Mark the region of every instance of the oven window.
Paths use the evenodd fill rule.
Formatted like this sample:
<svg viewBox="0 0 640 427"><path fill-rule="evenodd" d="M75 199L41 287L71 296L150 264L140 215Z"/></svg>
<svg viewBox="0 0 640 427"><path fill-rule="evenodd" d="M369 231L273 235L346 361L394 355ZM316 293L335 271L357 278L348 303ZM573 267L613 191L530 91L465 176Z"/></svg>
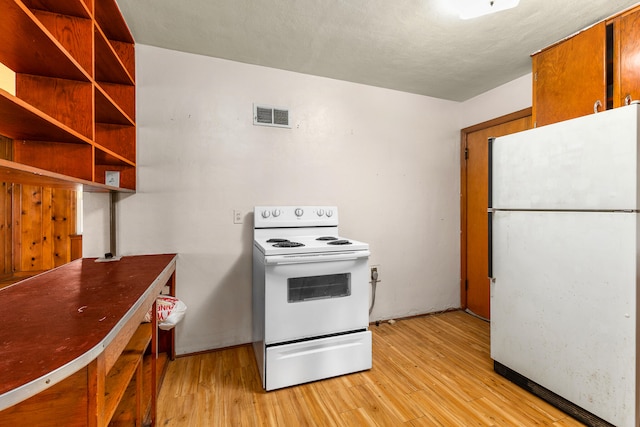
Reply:
<svg viewBox="0 0 640 427"><path fill-rule="evenodd" d="M291 278L288 279L288 303L301 302L311 300L332 298L349 296L351 294L350 283L350 273L337 274L307 277Z"/></svg>

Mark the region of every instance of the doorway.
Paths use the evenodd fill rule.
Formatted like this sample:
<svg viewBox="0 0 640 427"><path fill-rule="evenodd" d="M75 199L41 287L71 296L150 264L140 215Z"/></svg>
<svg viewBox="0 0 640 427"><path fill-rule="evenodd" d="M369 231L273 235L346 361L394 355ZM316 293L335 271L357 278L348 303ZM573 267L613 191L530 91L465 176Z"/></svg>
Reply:
<svg viewBox="0 0 640 427"><path fill-rule="evenodd" d="M488 233L487 218L488 196L488 138L502 136L526 130L531 128L531 107L523 110L485 122L461 130L461 307L484 319L490 320L490 285L488 275Z"/></svg>

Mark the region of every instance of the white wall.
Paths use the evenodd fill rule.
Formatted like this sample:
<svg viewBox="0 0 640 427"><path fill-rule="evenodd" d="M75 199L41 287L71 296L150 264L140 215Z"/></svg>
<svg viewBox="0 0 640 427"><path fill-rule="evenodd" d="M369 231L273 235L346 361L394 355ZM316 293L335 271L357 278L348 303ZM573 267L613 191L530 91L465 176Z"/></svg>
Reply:
<svg viewBox="0 0 640 427"><path fill-rule="evenodd" d="M532 106L532 73L526 75L477 96L460 104L459 117L460 117L459 128L461 129L527 108Z"/></svg>
<svg viewBox="0 0 640 427"><path fill-rule="evenodd" d="M136 194L123 196L118 203L118 254L178 252L178 296L189 306L186 318L177 328L178 354L251 342L251 261L253 206L273 204L334 204L339 207L341 234L370 243L372 255L369 263L379 265L381 279L371 320L408 316L459 307L459 134L460 124L473 119L477 107L432 98L146 46L137 44L138 188ZM109 206L107 195L85 194L85 256L99 256L106 252L105 216L98 213ZM292 130L252 126L252 106L254 102L291 108ZM244 212L244 225L233 224L233 209Z"/></svg>

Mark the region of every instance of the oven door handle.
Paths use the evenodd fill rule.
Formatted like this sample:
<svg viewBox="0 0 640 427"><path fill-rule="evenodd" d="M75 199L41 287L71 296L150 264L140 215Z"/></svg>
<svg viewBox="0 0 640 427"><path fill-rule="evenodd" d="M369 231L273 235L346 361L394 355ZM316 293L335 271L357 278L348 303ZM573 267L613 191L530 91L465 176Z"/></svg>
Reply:
<svg viewBox="0 0 640 427"><path fill-rule="evenodd" d="M355 260L363 258L368 258L371 253L367 250L365 251L359 251L323 254L309 254L287 255L276 255L265 257L265 265L281 265L300 264L324 262L347 261Z"/></svg>

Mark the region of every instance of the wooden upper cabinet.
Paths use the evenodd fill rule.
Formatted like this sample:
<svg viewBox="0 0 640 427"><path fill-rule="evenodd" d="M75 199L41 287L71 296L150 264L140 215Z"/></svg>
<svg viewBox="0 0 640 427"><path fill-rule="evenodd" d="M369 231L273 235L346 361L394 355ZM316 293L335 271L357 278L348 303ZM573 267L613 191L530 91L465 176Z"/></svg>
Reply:
<svg viewBox="0 0 640 427"><path fill-rule="evenodd" d="M532 111L534 126L541 126L594 113L594 109L601 111L606 108L606 24L602 22L585 30L566 40L534 54L532 58L533 84L533 107Z"/></svg>
<svg viewBox="0 0 640 427"><path fill-rule="evenodd" d="M614 69L613 80L614 84L613 99L613 107L623 106L634 100L640 100L640 9L620 16L613 21L614 59Z"/></svg>
<svg viewBox="0 0 640 427"><path fill-rule="evenodd" d="M532 56L533 86L533 120L535 126L541 126L609 109L623 106L635 100L640 100L640 6L635 6L606 19L579 33L537 53Z"/></svg>

